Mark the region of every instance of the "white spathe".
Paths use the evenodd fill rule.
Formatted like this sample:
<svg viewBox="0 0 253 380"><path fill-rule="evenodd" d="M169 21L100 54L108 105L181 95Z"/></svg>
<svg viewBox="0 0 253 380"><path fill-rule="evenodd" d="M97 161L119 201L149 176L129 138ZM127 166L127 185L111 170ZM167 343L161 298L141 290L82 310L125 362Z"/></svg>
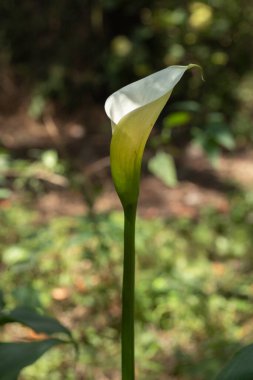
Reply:
<svg viewBox="0 0 253 380"><path fill-rule="evenodd" d="M165 95L167 93L171 92L177 83L179 82L185 71L195 65L182 66L174 65L176 66L171 66L132 83L122 88L109 96L105 103L105 110L113 125L117 125L124 116L137 109L149 104Z"/></svg>
<svg viewBox="0 0 253 380"><path fill-rule="evenodd" d="M175 86L187 70L198 65L189 65L187 66L172 66L162 70L126 86L115 92L106 100L105 107L106 113L111 120L112 132L112 136L110 148L111 171L114 184L123 206L126 207L137 203L139 191L140 176L142 159L145 145L152 129L162 110L166 104Z"/></svg>

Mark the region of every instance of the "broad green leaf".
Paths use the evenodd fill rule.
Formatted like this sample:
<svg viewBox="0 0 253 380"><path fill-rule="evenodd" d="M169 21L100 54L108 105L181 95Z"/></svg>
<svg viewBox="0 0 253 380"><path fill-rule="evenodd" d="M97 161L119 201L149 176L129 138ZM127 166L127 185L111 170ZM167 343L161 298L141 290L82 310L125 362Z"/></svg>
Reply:
<svg viewBox="0 0 253 380"><path fill-rule="evenodd" d="M216 378L215 380L253 380L253 344L252 344L245 347L235 354L233 358L229 361L225 367Z"/></svg>
<svg viewBox="0 0 253 380"><path fill-rule="evenodd" d="M221 130L217 137L217 140L220 145L229 150L231 150L235 148L235 141L232 135L229 130L224 129L222 130Z"/></svg>
<svg viewBox="0 0 253 380"><path fill-rule="evenodd" d="M67 334L71 338L71 333L68 329L55 319L48 316L44 316L39 314L35 311L31 309L23 307L19 307L9 312L4 312L4 311L0 313L0 325L5 325L3 324L17 322L22 324L33 329L36 333L44 333L50 335L57 333L62 333Z"/></svg>
<svg viewBox="0 0 253 380"><path fill-rule="evenodd" d="M153 127L158 117L168 100L171 94L173 89L186 71L197 65L189 65L187 66L172 66L158 72L124 87L110 96L105 103L105 110L112 123L112 130L113 134L111 144L110 154L111 160L111 168L114 185L124 207L137 202L139 191L139 187L140 173L143 153L146 142Z"/></svg>
<svg viewBox="0 0 253 380"><path fill-rule="evenodd" d="M167 154L164 152L160 152L156 154L156 156L149 160L148 165L149 170L166 185L172 187L176 186L177 184L177 178L175 166L174 161L171 155Z"/></svg>
<svg viewBox="0 0 253 380"><path fill-rule="evenodd" d="M46 340L38 341L34 342L0 343L0 380L17 380L20 372L23 368L30 365L43 355L47 351L53 347L60 344L64 342L58 339L48 339Z"/></svg>

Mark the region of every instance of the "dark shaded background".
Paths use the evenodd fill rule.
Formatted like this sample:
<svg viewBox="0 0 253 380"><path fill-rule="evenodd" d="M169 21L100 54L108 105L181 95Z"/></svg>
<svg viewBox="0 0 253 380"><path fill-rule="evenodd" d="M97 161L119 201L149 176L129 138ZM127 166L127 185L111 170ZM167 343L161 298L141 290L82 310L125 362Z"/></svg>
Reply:
<svg viewBox="0 0 253 380"><path fill-rule="evenodd" d="M192 62L200 64L204 70L206 82L202 83L197 72L185 79L183 85L178 86L173 101L195 101L195 112L193 124L203 129L212 122L212 113L220 112L221 128L228 124L231 132L242 143L251 141L251 122L250 91L252 80L252 54L251 50L252 36L252 2L231 0L229 4L225 1L192 2L176 1L108 1L49 1L39 2L26 0L21 3L13 1L1 1L0 10L1 32L0 36L1 52L0 58L1 72L1 117L13 115L20 112L27 113L34 119L43 120L49 116L58 119L63 123L67 120L78 120L88 134L98 131L106 134L102 109L104 101L111 92L128 83L172 64L186 64ZM188 111L191 104L180 104L178 109ZM6 122L3 118L1 126Z"/></svg>

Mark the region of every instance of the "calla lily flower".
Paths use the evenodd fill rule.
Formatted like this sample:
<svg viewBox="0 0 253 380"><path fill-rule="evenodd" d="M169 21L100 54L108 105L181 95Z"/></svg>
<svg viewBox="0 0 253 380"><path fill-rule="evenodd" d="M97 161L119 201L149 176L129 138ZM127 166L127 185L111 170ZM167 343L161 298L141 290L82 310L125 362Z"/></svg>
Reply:
<svg viewBox="0 0 253 380"><path fill-rule="evenodd" d="M142 159L144 148L150 133L158 117L168 100L171 94L173 89L187 70L198 65L189 65L187 66L172 66L151 75L122 88L113 94L106 100L105 107L106 113L111 120L112 128L112 137L110 150L111 166L112 175L115 187L121 201L124 211L124 252L122 298L122 321L121 328L122 332L121 336L122 350L122 380L135 380L134 351L134 301L135 279L135 230L136 210L139 192L139 185Z"/></svg>
<svg viewBox="0 0 253 380"><path fill-rule="evenodd" d="M110 152L112 176L116 190L122 203L123 207L137 203L139 191L140 174L142 159L144 148L150 133L158 117L168 100L174 87L180 80L185 72L189 69L193 67L199 66L191 64L187 66L171 66L130 84L113 93L106 101L105 106L106 115L110 118L112 126L112 136Z"/></svg>

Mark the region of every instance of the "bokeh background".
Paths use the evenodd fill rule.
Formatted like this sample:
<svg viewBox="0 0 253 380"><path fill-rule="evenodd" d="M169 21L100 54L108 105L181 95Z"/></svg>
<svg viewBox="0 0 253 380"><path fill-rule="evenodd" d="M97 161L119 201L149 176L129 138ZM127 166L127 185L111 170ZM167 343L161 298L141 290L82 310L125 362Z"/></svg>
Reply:
<svg viewBox="0 0 253 380"><path fill-rule="evenodd" d="M0 0L0 267L1 309L11 309L18 305L33 307L43 313L54 316L71 329L80 346L80 355L77 361L70 347L54 348L35 364L22 372L21 380L67 379L104 380L119 380L120 356L120 296L122 265L122 217L121 208L111 182L109 164L110 124L102 108L106 98L120 87L170 65L197 63L203 67L205 82L196 70L187 73L175 90L151 135L145 152L137 229L136 348L138 380L198 380L211 379L237 349L253 339L252 277L253 169L252 161L253 121L253 0L166 1L162 0L73 0L31 1ZM41 339L33 331L18 325L6 325L0 332L1 341Z"/></svg>

